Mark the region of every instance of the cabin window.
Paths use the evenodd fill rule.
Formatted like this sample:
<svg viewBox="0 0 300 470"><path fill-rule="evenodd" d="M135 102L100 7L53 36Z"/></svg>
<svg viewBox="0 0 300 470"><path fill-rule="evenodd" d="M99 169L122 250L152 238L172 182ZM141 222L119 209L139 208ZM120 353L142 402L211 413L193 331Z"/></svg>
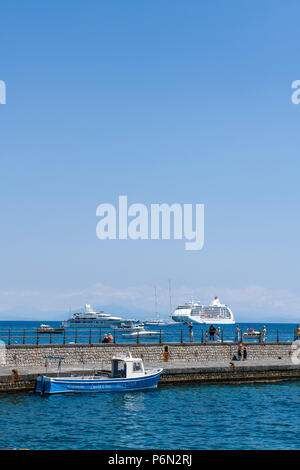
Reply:
<svg viewBox="0 0 300 470"><path fill-rule="evenodd" d="M137 362L136 362L134 363L133 364L133 372L136 372L141 371L141 363Z"/></svg>
<svg viewBox="0 0 300 470"><path fill-rule="evenodd" d="M123 361L118 360L114 360L113 363L112 373L112 377L120 377L120 375L124 368L124 364Z"/></svg>

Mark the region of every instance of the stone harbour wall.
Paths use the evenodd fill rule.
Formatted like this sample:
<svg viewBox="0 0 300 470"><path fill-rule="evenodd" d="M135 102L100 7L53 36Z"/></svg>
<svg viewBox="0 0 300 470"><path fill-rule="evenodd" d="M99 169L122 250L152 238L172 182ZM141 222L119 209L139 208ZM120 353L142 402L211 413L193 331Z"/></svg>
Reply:
<svg viewBox="0 0 300 470"><path fill-rule="evenodd" d="M131 352L132 356L137 357L141 357L145 363L154 363L166 361L175 363L216 362L230 362L233 356L237 355L238 347L238 343L205 343L196 343L130 344L97 344L33 345L12 345L6 346L6 365L18 367L23 366L40 366L45 364L45 356L58 356L64 358L63 363L67 365L80 364L95 364L95 367L101 368L101 364L109 363L112 357L117 354ZM247 360L268 360L289 359L291 351L291 342L270 343L246 343L248 355ZM50 359L49 364L57 364L57 361Z"/></svg>

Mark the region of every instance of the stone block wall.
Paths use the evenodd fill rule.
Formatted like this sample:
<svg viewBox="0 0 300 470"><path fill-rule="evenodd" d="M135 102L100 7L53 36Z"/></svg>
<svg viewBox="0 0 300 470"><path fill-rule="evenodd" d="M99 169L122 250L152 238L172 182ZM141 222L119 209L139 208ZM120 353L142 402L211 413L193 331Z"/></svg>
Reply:
<svg viewBox="0 0 300 470"><path fill-rule="evenodd" d="M90 344L40 345L10 345L6 347L6 365L20 367L43 366L45 362L45 356L59 356L64 358L63 364L69 365L82 364L95 364L95 367L101 368L102 364L108 364L112 357L117 354L131 352L132 356L142 357L145 363L156 363L163 362L165 358L170 362L182 363L211 362L226 362L231 360L233 355L237 354L238 345L234 343L213 343L209 344L195 343L179 343L147 344ZM280 343L247 343L248 357L248 361L256 360L285 359L289 359L291 348L291 342ZM49 360L49 365L58 363L54 360Z"/></svg>

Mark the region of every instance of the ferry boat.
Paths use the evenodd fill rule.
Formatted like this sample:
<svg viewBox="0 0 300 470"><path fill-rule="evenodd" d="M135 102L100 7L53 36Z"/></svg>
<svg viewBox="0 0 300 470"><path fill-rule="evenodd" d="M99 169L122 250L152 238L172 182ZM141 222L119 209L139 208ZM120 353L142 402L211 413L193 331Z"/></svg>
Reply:
<svg viewBox="0 0 300 470"><path fill-rule="evenodd" d="M76 377L73 376L67 377L60 376L56 377L51 377L43 375L38 377L37 380L35 391L42 394L50 394L72 392L88 392L127 391L143 390L156 388L161 374L163 370L162 368L157 368L145 370L143 362L141 358L133 358L129 352L128 356L124 355L114 356L111 362L111 373L106 375L96 375Z"/></svg>
<svg viewBox="0 0 300 470"><path fill-rule="evenodd" d="M219 297L215 297L211 304L207 306L197 302L192 301L184 304L179 305L171 316L172 319L176 322L186 323L187 322L192 322L196 324L235 324L234 316L229 306L220 303Z"/></svg>
<svg viewBox="0 0 300 470"><path fill-rule="evenodd" d="M90 304L86 304L84 313L74 313L70 319L66 320L61 324L63 328L71 327L76 328L86 327L91 328L102 327L111 328L120 327L121 323L126 324L126 320L122 318L117 316L113 316L102 311L97 312L93 310Z"/></svg>

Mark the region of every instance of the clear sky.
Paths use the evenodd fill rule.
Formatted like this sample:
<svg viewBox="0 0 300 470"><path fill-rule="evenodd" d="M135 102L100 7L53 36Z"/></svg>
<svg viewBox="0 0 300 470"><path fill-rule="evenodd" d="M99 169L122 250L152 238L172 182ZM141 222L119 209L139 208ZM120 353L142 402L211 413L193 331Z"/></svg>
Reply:
<svg viewBox="0 0 300 470"><path fill-rule="evenodd" d="M215 295L231 306L238 320L300 320L299 247L299 149L300 107L291 103L291 83L300 78L299 41L299 1L260 1L144 1L134 0L51 2L11 0L1 3L0 54L0 77L7 85L7 103L0 106L1 234L0 257L0 318L63 318L68 310L80 308L85 302L133 311L154 311L154 286L157 286L159 311L165 315L169 310L168 279L172 282L173 304L195 297L206 303ZM118 195L128 195L128 203L205 203L205 244L201 251L186 251L182 240L99 240L96 236L96 207L103 202L117 204Z"/></svg>

